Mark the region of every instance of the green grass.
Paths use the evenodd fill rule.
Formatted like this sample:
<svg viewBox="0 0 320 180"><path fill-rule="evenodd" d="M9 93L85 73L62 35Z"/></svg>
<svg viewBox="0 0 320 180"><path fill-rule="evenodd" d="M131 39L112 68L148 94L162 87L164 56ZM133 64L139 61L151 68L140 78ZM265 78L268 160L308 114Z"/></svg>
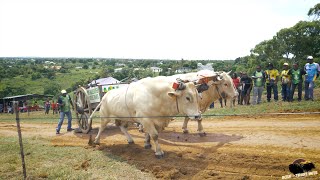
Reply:
<svg viewBox="0 0 320 180"><path fill-rule="evenodd" d="M258 105L245 105L239 106L241 105L236 105L236 107L232 108L219 108L221 107L211 109L205 112L204 115L238 115L242 114L257 115L264 113L274 113L287 112L285 113L294 112L320 112L320 101L306 101L296 102L298 101L292 102L283 102L279 101L277 102L269 102L271 103L264 102ZM220 106L219 102L218 102L214 104L216 105L214 106Z"/></svg>
<svg viewBox="0 0 320 180"><path fill-rule="evenodd" d="M23 138L25 158L26 168L28 179L38 179L42 178L55 179L93 179L96 177L106 179L117 179L121 177L131 179L143 179L150 178L132 165L128 165L125 161L106 152L93 149L92 148L86 149L82 147L55 147L50 145L50 138L44 138L41 135L29 138ZM17 137L0 137L0 175L1 173L0 179L23 179L19 145Z"/></svg>

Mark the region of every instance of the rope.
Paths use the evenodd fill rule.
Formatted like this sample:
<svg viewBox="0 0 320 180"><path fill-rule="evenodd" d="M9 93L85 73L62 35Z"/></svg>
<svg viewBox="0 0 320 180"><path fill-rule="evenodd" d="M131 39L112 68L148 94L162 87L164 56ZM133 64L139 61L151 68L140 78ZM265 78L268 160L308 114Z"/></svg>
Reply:
<svg viewBox="0 0 320 180"><path fill-rule="evenodd" d="M320 114L320 112L299 112L295 113L262 113L258 114L260 116L285 115L311 115ZM202 114L203 117L220 117L233 116L237 117L238 116L248 116L257 115L257 114L243 113L239 114ZM172 118L187 117L183 115L176 115L174 116L141 116L133 117L136 118ZM45 118L41 117L37 118L24 118L20 116L20 119L29 120L46 119L46 120L55 119L53 120L59 119L58 115L56 118ZM134 118L132 117L133 116L125 117L126 116L120 117L109 117L100 116L96 117L92 117L92 119L97 118L110 118L119 119L124 118L128 119L128 118ZM12 118L0 118L0 120L12 120ZM75 117L74 117L73 119L79 119Z"/></svg>

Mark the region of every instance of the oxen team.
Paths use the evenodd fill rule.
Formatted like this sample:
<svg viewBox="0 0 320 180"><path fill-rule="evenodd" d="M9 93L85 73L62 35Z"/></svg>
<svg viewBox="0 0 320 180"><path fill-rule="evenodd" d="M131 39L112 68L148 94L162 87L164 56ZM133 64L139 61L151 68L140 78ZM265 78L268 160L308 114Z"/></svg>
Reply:
<svg viewBox="0 0 320 180"><path fill-rule="evenodd" d="M100 136L109 122L114 121L116 125L120 127L121 130L125 135L129 144L134 143L133 139L127 130L127 122L138 122L143 126L145 133L145 149L151 148L150 139L153 139L155 146L155 154L158 159L164 157L164 152L162 151L158 142L158 133L167 126L174 116L180 114L186 116L182 127L184 133L188 133L187 124L189 120L197 120L198 124L198 132L201 136L206 134L203 130L201 114L207 110L211 103L220 98L223 92L229 100L238 96L237 91L229 74L225 72L201 71L196 73L181 74L172 76L160 76L152 78L148 77L132 83L128 87L117 89L110 91L104 95L100 103L89 118L89 125L95 111L100 108L101 123L98 134L95 139L94 143L99 144L100 140Z"/></svg>

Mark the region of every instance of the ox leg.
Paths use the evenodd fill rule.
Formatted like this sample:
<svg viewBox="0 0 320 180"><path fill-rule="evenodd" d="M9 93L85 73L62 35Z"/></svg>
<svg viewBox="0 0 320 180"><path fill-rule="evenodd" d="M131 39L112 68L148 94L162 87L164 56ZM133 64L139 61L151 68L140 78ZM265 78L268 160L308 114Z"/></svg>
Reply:
<svg viewBox="0 0 320 180"><path fill-rule="evenodd" d="M144 145L145 149L151 149L152 146L150 142L150 137L149 133L145 133L145 144Z"/></svg>
<svg viewBox="0 0 320 180"><path fill-rule="evenodd" d="M198 125L198 130L197 128L198 133L201 137L206 136L206 134L203 130L202 121L202 119L201 119L197 121Z"/></svg>
<svg viewBox="0 0 320 180"><path fill-rule="evenodd" d="M143 133L144 132L143 127L142 123L141 125L140 123L138 127L139 128L139 132Z"/></svg>
<svg viewBox="0 0 320 180"><path fill-rule="evenodd" d="M95 143L96 144L100 144L100 138L101 134L104 130L106 127L109 121L110 123L110 120L109 120L101 119L101 123L98 134L97 135L95 138L94 144Z"/></svg>
<svg viewBox="0 0 320 180"><path fill-rule="evenodd" d="M190 118L186 117L185 118L182 129L183 129L183 133L189 133L187 126L188 124L189 119Z"/></svg>
<svg viewBox="0 0 320 180"><path fill-rule="evenodd" d="M147 124L147 126L144 124L143 124L145 128L145 129L149 134L153 140L155 144L155 156L159 159L163 158L164 156L164 152L162 151L158 142L158 132L155 127L154 124Z"/></svg>
<svg viewBox="0 0 320 180"><path fill-rule="evenodd" d="M125 134L126 138L127 138L128 144L134 144L134 142L131 136L128 132L126 127L123 126L125 125L121 125L119 126L121 131Z"/></svg>

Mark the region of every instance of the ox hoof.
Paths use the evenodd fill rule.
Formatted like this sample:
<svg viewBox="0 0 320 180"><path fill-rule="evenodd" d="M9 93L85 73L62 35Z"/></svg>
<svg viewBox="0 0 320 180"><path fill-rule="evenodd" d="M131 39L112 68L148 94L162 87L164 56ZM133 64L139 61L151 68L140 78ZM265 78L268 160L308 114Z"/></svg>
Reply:
<svg viewBox="0 0 320 180"><path fill-rule="evenodd" d="M100 145L100 142L97 142L95 141L91 144L96 145Z"/></svg>
<svg viewBox="0 0 320 180"><path fill-rule="evenodd" d="M139 131L140 133L144 133L144 130L143 129L139 129Z"/></svg>
<svg viewBox="0 0 320 180"><path fill-rule="evenodd" d="M151 149L152 145L150 144L148 144L143 147L146 149Z"/></svg>
<svg viewBox="0 0 320 180"><path fill-rule="evenodd" d="M164 158L164 154L160 154L162 155L155 155L157 159L161 159Z"/></svg>
<svg viewBox="0 0 320 180"><path fill-rule="evenodd" d="M135 144L134 141L130 141L130 143L128 140L128 144Z"/></svg>
<svg viewBox="0 0 320 180"><path fill-rule="evenodd" d="M199 133L200 137L205 137L206 135L206 133L204 131L203 133Z"/></svg>
<svg viewBox="0 0 320 180"><path fill-rule="evenodd" d="M183 130L184 135L185 134L188 134L190 132L187 130Z"/></svg>

